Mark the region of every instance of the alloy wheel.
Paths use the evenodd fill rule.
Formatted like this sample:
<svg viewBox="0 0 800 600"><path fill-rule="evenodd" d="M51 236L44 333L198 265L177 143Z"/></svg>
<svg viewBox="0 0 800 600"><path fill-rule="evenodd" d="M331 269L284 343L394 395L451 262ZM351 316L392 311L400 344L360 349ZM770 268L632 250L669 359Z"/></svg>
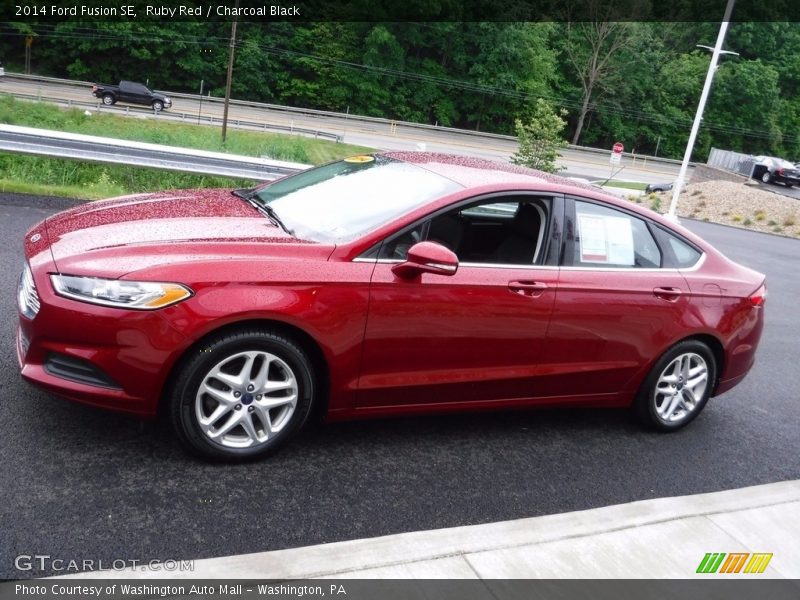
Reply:
<svg viewBox="0 0 800 600"><path fill-rule="evenodd" d="M238 352L225 358L212 367L203 378L196 395L194 405L195 418L202 434L212 442L228 448L253 448L264 444L280 432L291 420L297 406L298 396L298 385L296 376L288 364L276 355L262 350Z"/></svg>
<svg viewBox="0 0 800 600"><path fill-rule="evenodd" d="M665 423L676 424L688 419L701 403L706 394L709 383L709 368L704 358L696 353L688 352L679 355L669 362L659 376L654 389L652 399L657 417Z"/></svg>

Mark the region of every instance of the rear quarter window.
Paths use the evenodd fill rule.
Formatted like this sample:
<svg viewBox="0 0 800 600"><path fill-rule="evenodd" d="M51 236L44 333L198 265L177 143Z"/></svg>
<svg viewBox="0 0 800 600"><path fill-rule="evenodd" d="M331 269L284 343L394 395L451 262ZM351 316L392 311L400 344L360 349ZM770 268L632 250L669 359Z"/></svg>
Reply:
<svg viewBox="0 0 800 600"><path fill-rule="evenodd" d="M665 236L670 247L674 255L677 267L682 268L688 268L694 266L700 258L701 254L698 250L688 244L670 233L665 232Z"/></svg>

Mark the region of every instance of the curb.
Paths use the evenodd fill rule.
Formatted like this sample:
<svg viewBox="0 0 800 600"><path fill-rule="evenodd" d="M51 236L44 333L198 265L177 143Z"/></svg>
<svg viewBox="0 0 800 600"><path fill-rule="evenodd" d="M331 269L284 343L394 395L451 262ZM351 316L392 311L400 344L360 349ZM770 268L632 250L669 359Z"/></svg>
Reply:
<svg viewBox="0 0 800 600"><path fill-rule="evenodd" d="M444 567L449 559L463 559L470 555L509 551L523 547L556 542L571 542L577 547L582 545L586 538L672 522L800 502L800 480L796 480L705 494L648 500L582 511L487 524L407 533L298 548L194 561L194 572L169 573L170 578L195 578L302 579L348 575L368 570L383 569L438 560ZM164 578L164 571L137 572L128 570L75 574L74 578ZM435 565L428 565L427 576L437 576ZM542 576L528 573L513 575L517 577ZM693 522L685 522L682 527L691 529ZM489 577L506 577L508 574L490 574ZM644 573L638 577L652 577L660 575ZM720 529L728 540L734 538ZM561 576L576 577L572 572ZM454 576L439 572L438 576ZM474 566L467 560L467 569ZM476 572L471 576L485 576Z"/></svg>

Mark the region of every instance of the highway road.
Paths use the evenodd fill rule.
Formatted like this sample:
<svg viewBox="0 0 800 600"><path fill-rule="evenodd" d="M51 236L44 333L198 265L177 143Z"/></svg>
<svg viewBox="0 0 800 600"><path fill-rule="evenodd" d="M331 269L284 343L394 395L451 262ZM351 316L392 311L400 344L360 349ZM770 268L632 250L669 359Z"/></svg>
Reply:
<svg viewBox="0 0 800 600"><path fill-rule="evenodd" d="M254 552L417 530L476 524L584 509L651 498L707 492L800 478L800 403L796 400L800 332L795 305L800 293L800 278L795 276L800 241L699 222L685 223L734 259L768 274L765 332L754 369L740 386L710 403L702 415L687 428L672 435L644 432L625 411L581 410L523 411L341 423L311 430L269 460L243 465L208 464L186 456L164 422L143 425L129 418L59 400L21 382L14 348L16 280L22 264L21 235L35 222L72 202L56 199L0 194L0 315L0 417L3 445L0 479L0 578L25 578L56 573L51 570L17 571L13 560L20 554L45 554L67 561L187 559Z"/></svg>
<svg viewBox="0 0 800 600"><path fill-rule="evenodd" d="M231 104L228 118L232 124L239 120L283 127L298 128L330 132L342 136L344 142L385 150L414 150L423 145L426 150L456 153L484 158L506 160L518 149L516 140L496 136L485 137L443 128L422 129L397 123L360 121L355 118L294 113L279 110ZM86 105L98 111L125 113L145 117L152 116L152 111L146 108L118 105L107 108L91 95L91 86L23 79L8 75L0 81L0 92L59 100L78 106ZM616 178L647 183L669 181L676 179L679 164L655 162L650 158L625 155L619 167L614 168ZM609 177L612 173L610 151L601 153L565 148L560 164L569 174L593 179ZM158 116L197 124L199 113L201 119L222 118L222 102L205 99L201 104L196 96L189 98L174 98L174 107Z"/></svg>

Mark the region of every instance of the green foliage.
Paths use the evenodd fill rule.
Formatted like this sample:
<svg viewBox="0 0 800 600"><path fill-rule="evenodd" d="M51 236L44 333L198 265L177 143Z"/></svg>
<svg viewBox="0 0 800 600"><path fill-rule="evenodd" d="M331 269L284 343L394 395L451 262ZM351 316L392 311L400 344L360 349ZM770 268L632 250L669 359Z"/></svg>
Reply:
<svg viewBox="0 0 800 600"><path fill-rule="evenodd" d="M619 0L631 6L631 19L621 23L603 23L602 3L590 3L596 12L580 13L581 22L570 22L570 14L554 22L239 22L232 89L236 98L508 134L515 132L516 119L528 124L538 97L547 101L555 111L568 110L563 137L605 148L620 140L634 152L681 159L709 63L709 53L695 45L714 43L718 24L636 22L636 0ZM215 97L224 93L231 23L201 20L164 22L106 21L64 21L51 23L7 23L0 38L0 55L7 71L21 71L24 64L24 35L33 35L32 64L34 74L109 83L124 79L140 80L157 89L197 94L201 79ZM692 159L703 161L712 146L748 153L800 158L800 29L795 22L732 22L725 45L741 54L720 60Z"/></svg>
<svg viewBox="0 0 800 600"><path fill-rule="evenodd" d="M531 116L527 124L518 119L515 123L519 146L518 150L511 158L512 163L525 166L552 173L558 170L556 161L559 156L558 150L568 144L563 138L563 132L566 122L562 117L566 115L566 111L562 110L557 112L544 100L538 98L531 111Z"/></svg>
<svg viewBox="0 0 800 600"><path fill-rule="evenodd" d="M655 212L660 212L661 210L661 198L657 196L654 198L652 198L650 205L650 209L654 211Z"/></svg>

